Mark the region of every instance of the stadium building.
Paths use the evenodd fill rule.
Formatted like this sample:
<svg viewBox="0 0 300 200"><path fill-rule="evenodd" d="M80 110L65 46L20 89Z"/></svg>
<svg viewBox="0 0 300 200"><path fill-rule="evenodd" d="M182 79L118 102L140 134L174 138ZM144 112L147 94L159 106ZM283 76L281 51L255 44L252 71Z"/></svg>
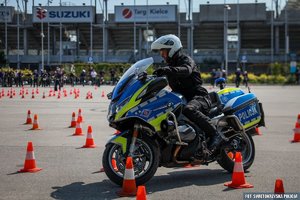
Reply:
<svg viewBox="0 0 300 200"><path fill-rule="evenodd" d="M268 64L276 62L284 62L299 61L300 45L300 7L296 0L289 0L287 4L279 14L272 9L267 8L265 3L233 4L200 4L198 12L179 13L177 5L145 5L141 6L123 5L115 6L113 14L109 14L105 11L97 14L94 6L40 6L33 6L31 14L19 12L15 7L0 5L0 52L4 51L8 65L20 67L31 65L43 67L67 63L78 62L96 63L101 62L132 62L152 55L157 63L161 62L161 58L150 51L151 42L159 36L167 34L175 34L181 38L185 51L193 57L197 63L207 63L214 62L231 71L241 64Z"/></svg>

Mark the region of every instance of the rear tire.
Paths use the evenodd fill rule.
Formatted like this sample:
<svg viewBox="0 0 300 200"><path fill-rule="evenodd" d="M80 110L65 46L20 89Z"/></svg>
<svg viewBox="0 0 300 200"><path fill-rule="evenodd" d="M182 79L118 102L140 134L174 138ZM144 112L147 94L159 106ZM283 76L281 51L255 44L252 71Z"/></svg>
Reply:
<svg viewBox="0 0 300 200"><path fill-rule="evenodd" d="M241 153L242 153L243 161L243 165L244 171L245 171L250 168L254 161L255 155L255 147L254 142L251 135L249 134L245 134L246 136L246 138L244 138L244 142L246 142L246 148L248 149L244 149ZM224 149L222 149L220 154L220 158L217 161L221 167L231 173L233 172L234 165L234 161L229 157L228 152Z"/></svg>
<svg viewBox="0 0 300 200"><path fill-rule="evenodd" d="M144 135L142 139L138 138L137 139L135 151L136 151L141 147L137 145L144 145L147 150L152 151L147 155L141 155L141 150L137 158L133 157L133 162L134 166L135 176L136 185L143 185L153 177L159 165L160 153L158 145L156 141ZM102 162L104 170L109 179L116 184L122 186L125 166L126 161L126 155L124 154L121 155L120 160L116 161L119 172L113 169L112 162L112 151L117 151L118 148L120 148L120 145L112 143L107 144L102 158ZM138 161L143 159L150 159L148 166L146 170L140 177L137 173L139 170L139 166L146 167ZM151 159L148 158L150 154Z"/></svg>

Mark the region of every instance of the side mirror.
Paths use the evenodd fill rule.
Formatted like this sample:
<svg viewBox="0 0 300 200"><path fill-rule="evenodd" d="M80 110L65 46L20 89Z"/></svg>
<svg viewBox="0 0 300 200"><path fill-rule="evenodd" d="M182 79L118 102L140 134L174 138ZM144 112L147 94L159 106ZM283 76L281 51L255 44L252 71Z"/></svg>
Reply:
<svg viewBox="0 0 300 200"><path fill-rule="evenodd" d="M141 72L143 73L138 74L138 80L143 81L141 82L145 82L147 78L147 73L145 72Z"/></svg>
<svg viewBox="0 0 300 200"><path fill-rule="evenodd" d="M107 97L110 101L112 98L112 92L111 92L107 94Z"/></svg>

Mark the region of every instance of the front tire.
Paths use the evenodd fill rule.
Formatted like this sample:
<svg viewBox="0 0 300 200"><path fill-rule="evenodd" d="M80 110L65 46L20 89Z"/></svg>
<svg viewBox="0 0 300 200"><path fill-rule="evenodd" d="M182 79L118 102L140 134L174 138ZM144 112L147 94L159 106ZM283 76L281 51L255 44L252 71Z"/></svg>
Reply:
<svg viewBox="0 0 300 200"><path fill-rule="evenodd" d="M244 137L239 141L242 141L245 146L241 149L240 150L236 149L222 149L220 153L220 157L217 161L220 165L223 168L229 172L232 173L234 168L234 162L230 153L234 152L241 151L243 162L243 167L245 171L250 168L254 161L255 155L255 147L254 142L251 135L249 134L245 134L246 137ZM235 136L231 142L236 139L240 139L237 137L241 137L243 136Z"/></svg>
<svg viewBox="0 0 300 200"><path fill-rule="evenodd" d="M153 177L159 165L160 153L158 145L156 141L151 139L148 137L137 138L135 146L135 149L133 157L134 173L137 186L138 185L143 185ZM126 166L126 155L128 154L122 152L120 145L112 143L106 145L106 147L102 158L102 162L104 170L109 179L116 184L122 186L124 173Z"/></svg>

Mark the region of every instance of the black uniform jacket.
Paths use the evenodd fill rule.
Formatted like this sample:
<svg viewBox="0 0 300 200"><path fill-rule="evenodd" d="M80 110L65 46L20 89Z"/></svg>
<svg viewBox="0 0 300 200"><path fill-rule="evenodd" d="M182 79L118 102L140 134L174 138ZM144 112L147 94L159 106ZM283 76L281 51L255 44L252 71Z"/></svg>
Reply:
<svg viewBox="0 0 300 200"><path fill-rule="evenodd" d="M172 58L168 63L169 66L171 70L171 73L167 76L171 89L175 92L177 92L181 94L189 101L195 96L207 96L208 94L207 90L203 87L202 86L202 81L200 71L198 70L196 65L192 58L184 54L179 51Z"/></svg>

